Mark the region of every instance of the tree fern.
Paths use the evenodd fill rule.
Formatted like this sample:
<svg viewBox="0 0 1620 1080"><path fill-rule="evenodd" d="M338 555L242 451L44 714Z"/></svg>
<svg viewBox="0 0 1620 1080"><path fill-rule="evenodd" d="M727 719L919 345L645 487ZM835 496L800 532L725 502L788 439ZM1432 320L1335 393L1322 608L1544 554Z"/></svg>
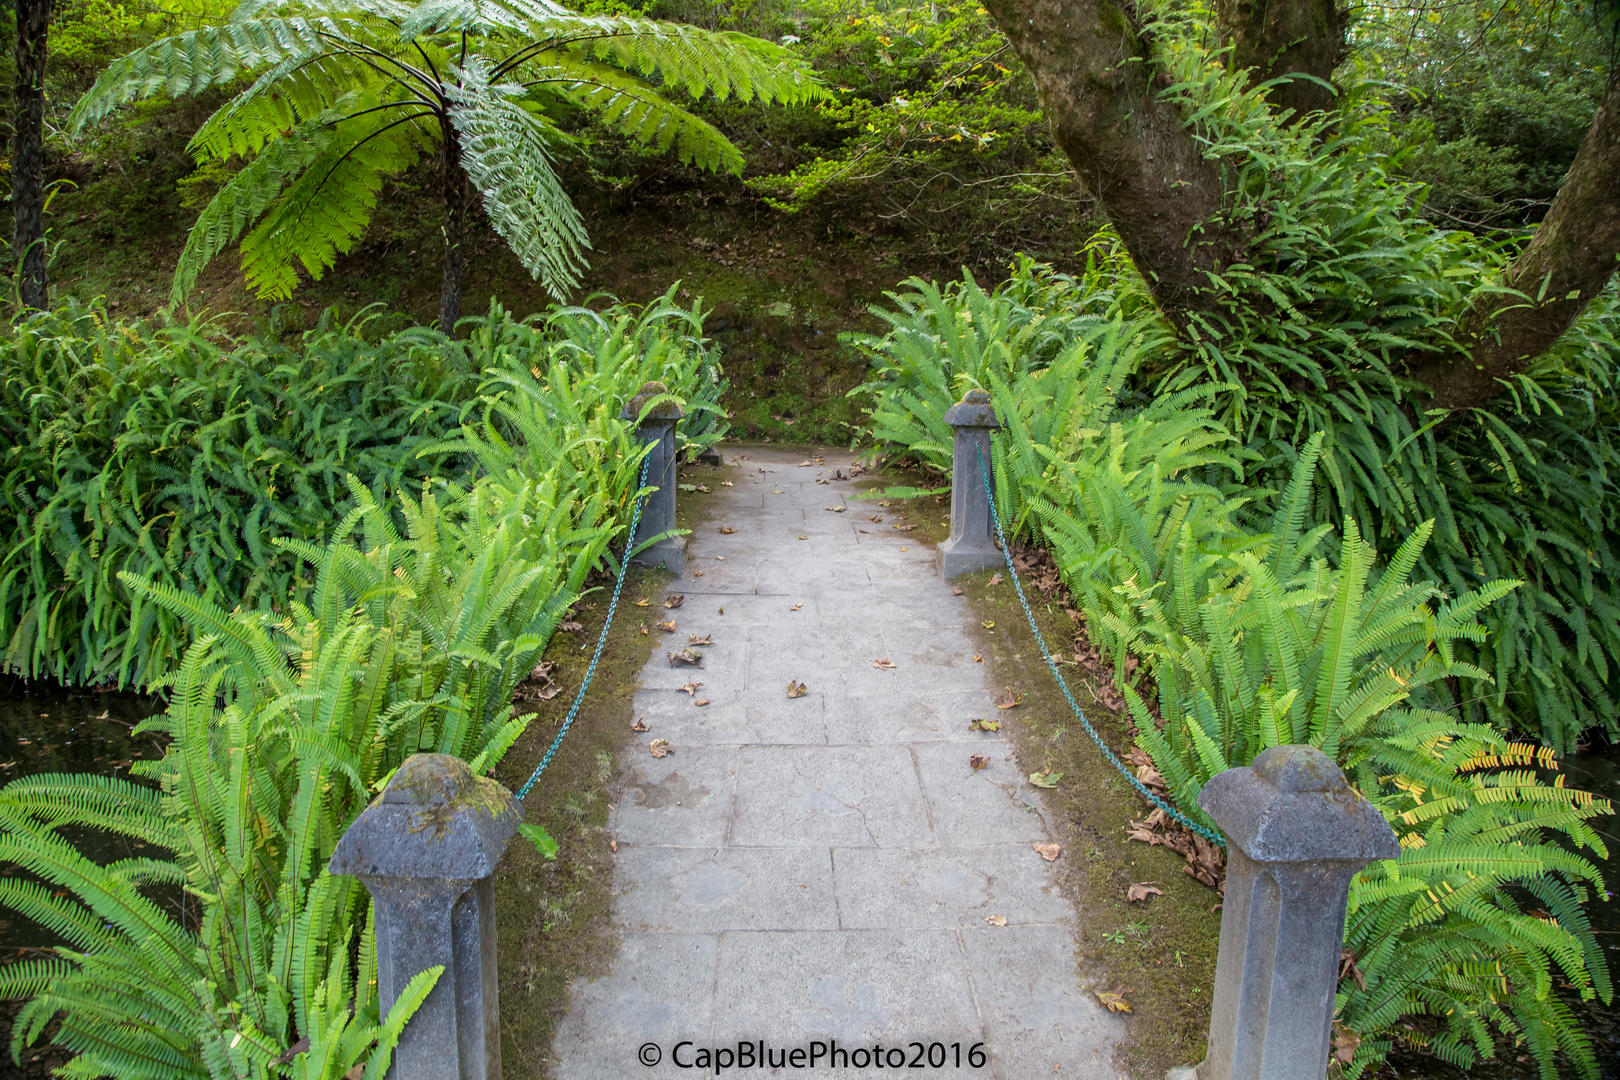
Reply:
<svg viewBox="0 0 1620 1080"><path fill-rule="evenodd" d="M204 265L239 237L248 282L264 297L285 298L298 286L301 271L316 280L366 231L381 185L437 145L446 168L446 280L439 324L451 332L459 314L462 230L466 209L455 174L464 169L495 226L533 275L559 297L577 284L587 243L581 220L551 169L555 124L545 109L558 95L596 113L632 140L713 171L741 171L741 153L720 132L665 96L667 90L748 101L800 102L821 94L807 68L781 47L736 34L630 17L579 15L542 0L479 0L251 2L240 5L228 23L162 39L116 60L76 105L69 123L80 131L124 104L160 93L180 97L250 76L254 79L204 123L190 145L199 162L250 159L205 209L181 259L171 300L182 303Z"/></svg>

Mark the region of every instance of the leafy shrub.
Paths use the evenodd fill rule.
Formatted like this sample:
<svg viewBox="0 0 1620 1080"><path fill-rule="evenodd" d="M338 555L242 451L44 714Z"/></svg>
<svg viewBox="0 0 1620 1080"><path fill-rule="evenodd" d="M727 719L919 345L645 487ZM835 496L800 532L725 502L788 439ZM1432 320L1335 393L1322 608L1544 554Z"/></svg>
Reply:
<svg viewBox="0 0 1620 1080"><path fill-rule="evenodd" d="M1342 981L1338 1011L1348 1044L1360 1039L1349 1071L1357 1077L1389 1051L1403 1017L1433 1016L1441 1033L1407 1037L1462 1065L1493 1051L1493 1038L1522 1039L1552 1078L1560 1051L1585 1075L1596 1075L1591 1048L1553 991L1555 971L1582 995L1610 1000L1610 979L1581 905L1605 889L1595 867L1557 841L1605 852L1588 819L1610 812L1607 802L1539 780L1530 766L1551 767L1552 754L1510 743L1497 728L1459 718L1449 680L1490 688L1491 676L1469 658L1500 653L1486 631L1506 601L1529 589L1506 579L1451 593L1432 581L1417 581L1436 522L1420 522L1382 564L1349 517L1341 535L1324 522L1312 481L1326 442L1320 432L1302 441L1281 491L1241 483L1259 453L1221 423L1236 388L1207 376L1150 399L1129 389L1143 384L1142 364L1164 363L1170 337L1148 317L1127 324L1129 287L1103 298L1074 280L1025 266L1029 279L987 295L971 284L898 296L890 334L865 341L880 377L867 385L875 434L942 468L951 460L940 417L962 387L988 388L1004 428L992 447L995 495L1001 517L1050 547L1094 641L1110 656L1146 748L1182 806L1193 810L1204 780L1274 744L1311 741L1335 757L1402 836L1403 856L1357 876L1345 938L1361 981ZM1127 676L1134 657L1159 681L1156 717ZM1065 327L1057 342L1037 345L1037 314ZM1557 914L1551 922L1529 911L1532 903Z"/></svg>
<svg viewBox="0 0 1620 1080"><path fill-rule="evenodd" d="M98 776L50 775L19 779L0 791L0 854L46 882L0 881L0 902L48 926L72 943L54 956L0 967L0 994L32 997L13 1030L13 1057L60 1011L64 1019L56 1041L77 1052L69 1076L338 1078L361 1062L369 1079L383 1076L395 1036L437 975L425 972L384 1019L374 994L376 956L368 896L357 880L329 876L325 865L337 840L407 755L422 750L461 756L479 773L497 763L527 721L509 716L512 690L529 671L616 526L600 504L546 474L509 489L488 481L468 491L431 481L419 500L398 496L404 536L363 486L353 484L356 506L327 545L283 542L316 570L310 605L291 600L283 615L236 609L125 574L136 593L187 621L197 636L171 677L168 709L141 726L170 738L165 757L134 770L160 786ZM154 853L100 867L78 853L60 830L83 825L128 838ZM139 890L158 883L184 886L189 899L180 913L164 910ZM274 1066L300 1036L311 1042L285 1069Z"/></svg>
<svg viewBox="0 0 1620 1080"><path fill-rule="evenodd" d="M501 378L529 379L530 368L558 366L567 381L591 372L588 391L601 419L589 438L614 440L616 470L636 452L623 440L618 411L644 380L659 379L685 400L693 419L682 428L693 452L715 443L726 430L715 403L724 389L715 348L701 338L702 308L682 309L668 299L642 310L568 308L519 322L496 308L463 341L418 328L371 339L358 324L338 328L328 316L295 347L263 339L215 342L198 326L113 326L98 312L73 305L25 322L0 347L0 432L3 437L5 535L0 540L0 630L6 667L30 676L142 684L172 669L191 637L175 613L128 593L118 575L130 572L221 605L285 614L289 600L306 600L314 582L289 550L269 543L273 535L320 543L354 504L351 474L385 506L389 490L413 490L430 477L465 477L479 465L474 458L442 451ZM596 465L582 465L601 496L613 484L620 506L629 496L622 477L594 476Z"/></svg>

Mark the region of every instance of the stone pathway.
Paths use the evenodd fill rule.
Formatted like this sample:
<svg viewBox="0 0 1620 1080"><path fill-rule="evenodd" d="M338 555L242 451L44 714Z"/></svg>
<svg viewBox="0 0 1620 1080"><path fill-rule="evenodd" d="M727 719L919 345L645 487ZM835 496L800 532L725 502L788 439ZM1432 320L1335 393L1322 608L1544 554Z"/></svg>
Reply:
<svg viewBox="0 0 1620 1080"><path fill-rule="evenodd" d="M679 610L644 609L679 623L644 670L634 708L650 728L633 752L610 826L618 846L615 893L622 948L608 977L578 984L554 1045L562 1080L695 1075L699 1050L725 1047L723 1076L877 1076L869 1054L881 1045L883 1073L1114 1079L1111 1054L1124 1029L1075 979L1074 914L1033 845L1051 840L1038 792L1021 780L1005 738L968 731L969 718L995 714L983 665L972 662L968 606L935 576L932 548L867 517L882 510L865 501L833 514L854 485L813 483L854 459L829 453L823 466L800 467L801 454L752 447L731 456L745 471L689 540L687 575L668 589L687 598ZM685 645L689 633L713 635L701 669L669 666L664 654ZM769 1066L797 1047L806 1054L781 1068L738 1068L742 1041L764 1046ZM820 1058L809 1068L808 1052L834 1043L855 1060ZM666 738L675 752L655 759L646 744ZM969 1053L980 1042L988 1061L971 1069ZM637 1059L648 1043L660 1061L650 1068ZM804 697L787 698L790 679L807 684ZM973 752L990 756L988 769L970 769ZM676 688L701 681L694 695Z"/></svg>

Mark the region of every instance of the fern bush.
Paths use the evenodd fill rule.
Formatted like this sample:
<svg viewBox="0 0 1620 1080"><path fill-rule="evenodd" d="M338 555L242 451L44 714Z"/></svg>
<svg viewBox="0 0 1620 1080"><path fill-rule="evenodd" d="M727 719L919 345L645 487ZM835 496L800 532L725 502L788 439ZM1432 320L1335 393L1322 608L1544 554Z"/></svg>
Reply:
<svg viewBox="0 0 1620 1080"><path fill-rule="evenodd" d="M1437 523L1422 521L1383 563L1350 517L1340 532L1323 522L1314 474L1327 455L1321 432L1303 440L1280 491L1241 481L1258 459L1262 479L1277 468L1222 421L1236 387L1208 378L1151 399L1131 389L1166 348L1164 333L1149 319L1126 324L1117 293L1100 314L1079 316L1045 362L1008 343L955 340L938 328L970 325L944 302L891 316L898 332L868 342L878 377L867 385L875 434L926 462L949 463L948 432L938 420L962 386L989 389L1004 429L992 446L995 495L1002 518L1050 547L1094 640L1111 657L1146 749L1183 807L1193 810L1205 780L1275 744L1311 741L1335 757L1402 836L1403 856L1368 868L1354 884L1345 939L1360 979L1341 982L1337 1018L1357 1046L1348 1075L1362 1076L1402 1037L1463 1066L1493 1053L1498 1039L1524 1044L1550 1079L1562 1054L1582 1076L1596 1076L1592 1049L1553 990L1559 981L1608 1002L1611 981L1581 905L1607 892L1584 848L1606 855L1589 819L1611 811L1607 803L1537 778L1553 757L1458 715L1449 682L1491 687L1491 675L1471 658L1495 653L1490 616L1525 587L1509 578L1457 592L1418 577ZM1157 679L1160 726L1126 675L1133 656ZM1083 310L1072 281L1036 270L1047 281L1034 290ZM1405 1020L1433 1017L1438 1034L1407 1030ZM1040 309L994 324L1026 328ZM939 296L967 308L967 288Z"/></svg>
<svg viewBox="0 0 1620 1080"><path fill-rule="evenodd" d="M701 336L702 304L684 309L668 298L647 307L568 308L518 322L499 309L464 323L465 341L417 327L377 338L359 324L337 326L328 315L299 342L217 339L200 326L112 325L100 311L72 305L27 321L0 343L0 430L4 435L4 531L0 538L0 640L5 668L32 677L142 685L175 667L193 632L175 613L128 591L118 575L128 572L230 607L285 614L289 600L307 600L314 579L276 536L322 543L354 503L351 474L384 506L391 491L416 489L428 478L468 478L481 468L474 455L445 451L504 379L532 380L531 369L557 371L542 395L553 426L524 433L495 424L496 436L520 447L559 438L580 448L575 478L621 509L634 481L621 475L640 451L625 438L618 412L644 381L660 379L687 405L683 434L692 453L713 445L727 430L716 401L725 387L715 347ZM551 459L539 454L528 465L531 477L546 474ZM596 416L587 435L582 412Z"/></svg>
<svg viewBox="0 0 1620 1080"><path fill-rule="evenodd" d="M49 927L72 943L54 956L0 967L0 995L30 998L12 1034L13 1059L60 1013L55 1041L76 1052L64 1076L339 1079L360 1065L367 1080L381 1080L402 1025L437 978L437 968L414 981L388 1016L380 1016L374 990L376 956L367 892L355 879L330 877L325 868L335 842L407 755L421 750L458 755L482 773L497 763L526 723L510 715L513 689L530 669L619 523L596 494L580 495L555 471L509 485L487 480L468 490L430 480L418 499L396 496L405 531L358 480L350 485L356 505L327 544L281 542L315 573L309 602L290 601L281 615L222 605L130 574L123 579L143 599L184 619L196 636L168 680L169 709L141 726L169 737L165 758L135 768L145 782L83 775L30 776L0 789L0 854L45 882L0 881L0 903ZM74 825L134 839L158 854L101 866L80 855L61 832ZM182 885L185 909L167 910L141 894L142 885Z"/></svg>

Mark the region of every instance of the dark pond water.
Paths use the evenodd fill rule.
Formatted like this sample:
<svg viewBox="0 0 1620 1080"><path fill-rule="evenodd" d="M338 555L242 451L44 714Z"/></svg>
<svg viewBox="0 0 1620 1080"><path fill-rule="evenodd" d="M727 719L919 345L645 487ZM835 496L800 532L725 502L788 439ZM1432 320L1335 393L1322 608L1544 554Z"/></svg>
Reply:
<svg viewBox="0 0 1620 1080"><path fill-rule="evenodd" d="M23 775L67 771L125 775L134 762L162 757L162 743L151 735L134 737L132 727L162 707L155 699L127 693L63 688L54 684L0 678L0 785ZM1429 1080L1535 1080L1540 1076L1532 1061L1509 1054L1465 1072L1426 1056L1413 1054L1394 1056L1383 1076ZM1620 1080L1620 1005L1573 1002L1596 1046L1604 1080ZM1575 755L1565 761L1566 784L1620 801L1620 750ZM0 910L0 963L59 943L47 929L11 913ZM1589 909L1600 938L1611 958L1610 969L1620 983L1620 900L1594 903ZM71 837L98 862L137 855L123 840L82 832ZM1620 824L1612 817L1601 825L1611 855L1604 870L1610 889L1620 894ZM35 1075L26 1067L32 1063L41 1075L54 1061L25 1059L23 1075ZM12 1075L9 1054L0 1049L0 1076ZM9 1033L9 1010L0 1005L0 1037ZM0 877L17 874L16 868L0 865Z"/></svg>

